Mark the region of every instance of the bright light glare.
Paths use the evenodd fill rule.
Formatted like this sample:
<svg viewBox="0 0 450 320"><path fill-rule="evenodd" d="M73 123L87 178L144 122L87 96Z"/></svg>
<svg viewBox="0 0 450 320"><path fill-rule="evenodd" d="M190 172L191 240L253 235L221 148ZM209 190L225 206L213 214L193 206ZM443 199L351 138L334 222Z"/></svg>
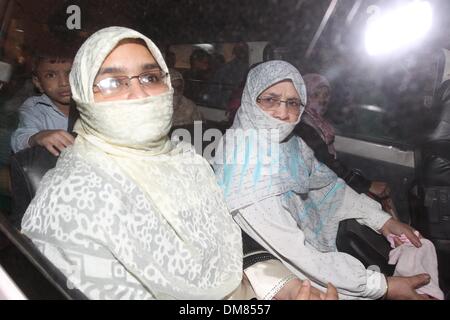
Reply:
<svg viewBox="0 0 450 320"><path fill-rule="evenodd" d="M408 46L419 40L430 30L432 23L432 9L429 1L414 1L405 6L386 12L379 13L369 19L367 26L365 37L365 43L367 52L371 55L381 55L390 53L394 51Z"/></svg>

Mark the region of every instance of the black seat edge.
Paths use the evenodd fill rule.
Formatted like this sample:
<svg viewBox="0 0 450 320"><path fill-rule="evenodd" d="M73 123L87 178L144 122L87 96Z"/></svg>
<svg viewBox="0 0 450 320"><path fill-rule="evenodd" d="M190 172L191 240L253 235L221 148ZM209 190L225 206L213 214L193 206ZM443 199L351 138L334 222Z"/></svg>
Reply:
<svg viewBox="0 0 450 320"><path fill-rule="evenodd" d="M47 280L65 297L70 300L87 300L87 297L82 292L77 289L69 289L67 286L67 279L63 273L59 270L46 258L42 255L30 240L16 229L7 218L4 213L0 212L0 230L22 254L26 257Z"/></svg>

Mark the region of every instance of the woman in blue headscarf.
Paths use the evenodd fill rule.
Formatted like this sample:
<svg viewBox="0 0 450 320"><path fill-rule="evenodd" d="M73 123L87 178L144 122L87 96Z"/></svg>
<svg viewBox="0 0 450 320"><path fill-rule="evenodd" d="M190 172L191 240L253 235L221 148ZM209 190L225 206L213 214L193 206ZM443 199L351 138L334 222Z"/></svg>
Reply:
<svg viewBox="0 0 450 320"><path fill-rule="evenodd" d="M394 299L419 299L423 297L415 293L415 288L427 283L429 276L423 275L407 278L391 277L387 279L379 272L366 269L361 262L349 255L337 252L335 243L339 221L353 218L386 236L390 234L405 234L416 246L420 246L420 240L415 236L411 227L395 220L380 209L380 205L366 196L357 193L349 187L327 167L315 159L312 150L298 137L291 134L301 118L307 96L304 82L299 72L291 64L281 61L270 61L259 65L249 72L241 104L233 124L219 144L214 165L218 181L224 191L227 204L234 218L243 230L279 259L301 279L310 278L314 286L323 289L330 282L337 286L341 299L377 299L383 297Z"/></svg>

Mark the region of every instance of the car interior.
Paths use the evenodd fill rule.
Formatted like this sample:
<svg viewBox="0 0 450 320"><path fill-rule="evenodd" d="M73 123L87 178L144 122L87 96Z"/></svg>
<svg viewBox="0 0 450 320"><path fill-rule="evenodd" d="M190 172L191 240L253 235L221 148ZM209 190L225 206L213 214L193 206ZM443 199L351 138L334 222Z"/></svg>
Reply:
<svg viewBox="0 0 450 320"><path fill-rule="evenodd" d="M359 170L370 180L388 182L399 220L412 226L435 244L438 260L440 286L446 298L450 299L450 26L446 13L450 11L450 2L445 0L415 1L350 0L222 1L189 0L185 1L113 1L0 0L0 146L0 265L27 299L86 299L82 292L67 284L67 280L33 245L20 231L21 220L44 175L56 165L57 158L42 147L36 145L13 154L9 141L18 121L16 112L21 103L20 97L35 90L26 86L30 77L30 54L35 46L45 45L46 38L53 37L79 44L96 30L113 25L127 26L148 35L164 53L167 61L170 52L173 59L171 67L183 74L185 83L184 94L198 106L203 118L202 122L172 128L171 133L181 128L202 136L210 129L217 129L224 133L232 124L227 103L245 79L246 69L238 80L230 84L209 74L198 77L192 70L194 52L205 52L210 57L208 71L236 59L236 47L244 43L247 49L246 68L267 60L278 59L290 62L303 74L318 73L326 75L331 84L331 98L327 115L336 128L335 144L338 158L348 166ZM386 275L393 275L394 266L387 264L390 248L384 237L352 219L340 223L336 245L338 250L354 256L367 267L376 266ZM405 43L385 45L370 38L370 29L379 14L417 2L428 6L432 15L421 36L421 29L407 42L409 35L401 35ZM79 6L81 26L67 26L74 13L66 9L71 5ZM72 102L68 129L73 135L73 127L79 115ZM202 155L210 142L203 140L203 145L195 151ZM407 25L408 21L394 18L395 26ZM13 285L0 281L0 298L2 290Z"/></svg>

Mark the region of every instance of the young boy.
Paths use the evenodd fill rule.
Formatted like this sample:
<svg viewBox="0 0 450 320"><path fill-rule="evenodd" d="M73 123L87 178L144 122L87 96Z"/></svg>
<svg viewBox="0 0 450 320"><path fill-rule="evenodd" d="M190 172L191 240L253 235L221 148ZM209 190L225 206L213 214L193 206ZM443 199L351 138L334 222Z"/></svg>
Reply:
<svg viewBox="0 0 450 320"><path fill-rule="evenodd" d="M56 156L66 147L72 144L74 140L73 136L67 132L69 110L71 95L71 91L69 83L69 75L72 64L72 56L68 53L56 53L53 50L52 53L44 53L39 54L34 58L32 82L43 95L31 97L24 102L19 110L19 126L13 134L11 138L11 146L13 151L16 152L26 148L38 145L45 147L51 153Z"/></svg>

